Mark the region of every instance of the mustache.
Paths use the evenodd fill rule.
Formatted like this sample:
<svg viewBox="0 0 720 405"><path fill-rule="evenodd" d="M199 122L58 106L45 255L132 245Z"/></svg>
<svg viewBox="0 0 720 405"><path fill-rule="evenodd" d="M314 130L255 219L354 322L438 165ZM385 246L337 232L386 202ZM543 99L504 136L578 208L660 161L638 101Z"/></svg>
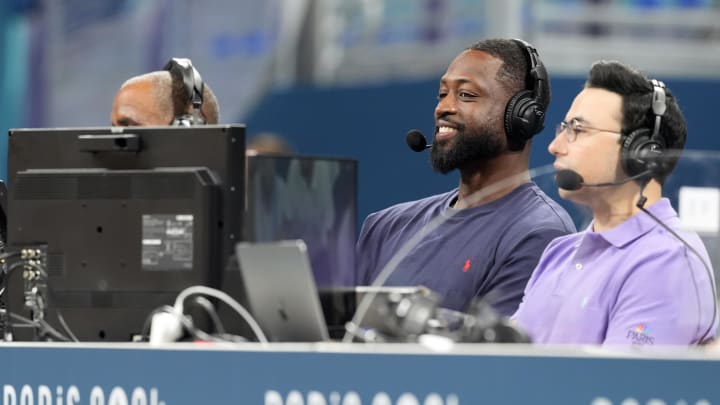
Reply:
<svg viewBox="0 0 720 405"><path fill-rule="evenodd" d="M456 129L457 133L454 139L455 139L464 137L466 128L465 124L458 122L447 120L443 120L445 124L450 125ZM443 145L448 143L452 139L438 140L435 136L433 140L433 145ZM438 124L436 127L436 135L438 129L440 125Z"/></svg>

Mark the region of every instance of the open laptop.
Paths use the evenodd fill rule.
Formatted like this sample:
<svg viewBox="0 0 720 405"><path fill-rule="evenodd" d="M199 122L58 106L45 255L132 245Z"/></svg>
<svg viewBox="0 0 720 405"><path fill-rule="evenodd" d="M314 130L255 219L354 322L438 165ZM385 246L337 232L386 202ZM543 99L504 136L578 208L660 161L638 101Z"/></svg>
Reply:
<svg viewBox="0 0 720 405"><path fill-rule="evenodd" d="M328 333L310 263L306 244L301 240L272 242L258 243L243 242L236 244L236 254L245 292L245 299L250 311L270 341L297 342L329 341Z"/></svg>

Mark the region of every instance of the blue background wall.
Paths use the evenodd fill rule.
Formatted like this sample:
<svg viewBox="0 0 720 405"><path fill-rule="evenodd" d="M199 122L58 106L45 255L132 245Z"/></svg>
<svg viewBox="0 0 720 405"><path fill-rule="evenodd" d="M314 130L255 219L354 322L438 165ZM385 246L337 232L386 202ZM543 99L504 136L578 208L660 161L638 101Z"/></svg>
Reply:
<svg viewBox="0 0 720 405"><path fill-rule="evenodd" d="M412 128L421 129L430 141L434 125L433 112L436 102L437 80L422 81L369 87L354 87L329 89L313 88L298 88L273 93L263 99L249 115L246 121L250 135L269 130L285 136L299 153L308 154L335 155L356 158L359 162L359 220L370 213L396 203L448 190L456 186L458 181L456 172L443 176L432 171L427 153L414 153L405 145L405 133ZM704 80L671 79L665 81L678 99L687 118L689 130L687 149L705 149L720 150L720 141L715 123L719 108L720 80ZM553 101L547 115L545 130L534 138L531 167L553 163L547 147L554 135L554 125L563 118L573 99L584 83L584 77L552 77ZM552 196L556 196L553 184L544 177L540 185Z"/></svg>

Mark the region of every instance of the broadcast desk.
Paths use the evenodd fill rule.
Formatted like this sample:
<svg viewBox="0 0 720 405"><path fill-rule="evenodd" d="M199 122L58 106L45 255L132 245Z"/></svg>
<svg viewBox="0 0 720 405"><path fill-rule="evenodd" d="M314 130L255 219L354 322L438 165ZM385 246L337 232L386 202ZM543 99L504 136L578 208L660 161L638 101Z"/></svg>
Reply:
<svg viewBox="0 0 720 405"><path fill-rule="evenodd" d="M647 353L626 353L605 351L595 348L543 348L518 345L457 345L441 353L419 345L345 345L338 343L306 344L254 344L216 345L187 343L153 347L143 344L34 344L6 343L0 345L2 396L4 405L34 404L57 405L88 404L98 405L261 404L351 405L422 404L428 405L487 404L591 404L596 405L673 404L720 404L720 354L698 349Z"/></svg>

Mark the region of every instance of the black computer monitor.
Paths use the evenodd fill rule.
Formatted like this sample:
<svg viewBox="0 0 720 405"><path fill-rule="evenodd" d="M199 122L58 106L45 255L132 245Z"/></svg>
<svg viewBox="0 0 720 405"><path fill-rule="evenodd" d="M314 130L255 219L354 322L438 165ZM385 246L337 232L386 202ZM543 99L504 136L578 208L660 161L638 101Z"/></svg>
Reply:
<svg viewBox="0 0 720 405"><path fill-rule="evenodd" d="M191 285L220 286L225 260L233 254L235 244L241 239L244 203L245 154L245 127L240 125L219 126L165 127L18 129L9 131L8 250L40 243L48 246L49 323L61 331L56 318L58 309L71 330L82 341L126 341L142 330L143 323L150 311L164 304L172 304L178 292ZM23 282L17 273L9 277L9 310L27 316L22 299ZM21 329L14 329L16 337L32 337Z"/></svg>
<svg viewBox="0 0 720 405"><path fill-rule="evenodd" d="M251 242L265 242L296 239L302 239L306 244L316 283L321 288L356 285L354 266L355 262L354 250L357 237L357 161L349 158L291 155L267 155L248 156L247 207L244 240Z"/></svg>

